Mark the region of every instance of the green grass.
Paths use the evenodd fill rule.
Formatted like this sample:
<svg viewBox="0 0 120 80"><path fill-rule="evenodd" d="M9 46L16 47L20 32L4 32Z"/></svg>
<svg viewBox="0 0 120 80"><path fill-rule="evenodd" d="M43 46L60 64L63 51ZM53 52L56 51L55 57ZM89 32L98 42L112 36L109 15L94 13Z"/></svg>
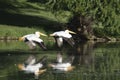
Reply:
<svg viewBox="0 0 120 80"><path fill-rule="evenodd" d="M39 31L45 33L44 30L40 29L33 28L25 27L14 26L8 25L0 25L0 37L8 36L11 37L18 37L28 34L35 33L35 31Z"/></svg>
<svg viewBox="0 0 120 80"><path fill-rule="evenodd" d="M52 13L52 12L46 9L46 7L41 4L26 2L26 0L21 0L23 1L19 1L19 3L13 5L17 7L15 9L9 8L4 9L0 14L0 37L8 36L13 37L17 37L28 34L33 33L36 31L40 31L45 33L48 34L59 29L60 30L62 28L61 23L66 23L68 19L68 16L72 15L69 13L71 12L61 12L61 14L57 13L57 15Z"/></svg>

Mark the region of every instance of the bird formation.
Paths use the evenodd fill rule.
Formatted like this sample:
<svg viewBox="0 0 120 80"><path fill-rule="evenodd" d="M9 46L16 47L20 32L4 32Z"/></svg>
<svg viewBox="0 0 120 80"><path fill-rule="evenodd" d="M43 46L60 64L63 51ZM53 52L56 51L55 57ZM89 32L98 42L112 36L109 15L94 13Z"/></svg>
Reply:
<svg viewBox="0 0 120 80"><path fill-rule="evenodd" d="M40 75L44 73L44 71L45 73L47 69L45 68L47 68L46 64L46 60L49 58L47 56L43 56L40 60L37 61L35 56L34 55L30 55L27 59L28 60L25 60L22 64L18 64L18 68L21 72L22 71L26 73L30 73L34 74L36 80L37 79L38 79ZM57 71L62 72L67 72L71 71L76 67L72 66L72 65L74 58L74 56L67 57L69 58L67 59L64 61L63 62L63 57L60 51L57 55L56 60L54 63L49 63L48 66L49 67L53 69L54 71L59 72Z"/></svg>
<svg viewBox="0 0 120 80"><path fill-rule="evenodd" d="M19 38L20 41L24 41L29 47L31 49L35 49L36 48L36 44L42 48L44 50L46 50L47 49L45 43L44 45L44 41L39 37L42 36L47 36L46 34L39 32L35 32L35 34L29 34ZM62 31L58 31L53 33L49 35L50 36L54 37L58 47L62 47L63 45L63 40L67 41L68 43L69 44L73 47L75 44L74 40L71 34L76 34L76 33L67 29L67 30Z"/></svg>
<svg viewBox="0 0 120 80"><path fill-rule="evenodd" d="M39 75L44 73L45 71L46 73L47 68L46 70L45 65L47 58L47 56L43 56L40 60L37 61L35 56L31 55L27 58L27 60L21 64L18 64L18 66L19 70L24 71L26 73L32 73L34 74L36 79L38 79ZM64 61L63 62L63 57L61 52L59 52L56 57L56 61L53 63L48 64L48 68L49 67L56 71L56 72L59 71L64 72L68 72L74 69L76 67L72 66L72 65L74 58L74 56L72 56L68 57L68 59ZM47 48L45 44L44 45L44 41L39 37L42 36L47 36L46 34L39 32L35 32L35 34L30 34L24 35L24 36L19 38L19 41L23 41L24 42L28 45L30 49L35 49L36 47L37 44L41 49L46 50L47 50ZM62 31L58 31L53 33L48 36L50 36L54 37L54 38L56 42L58 47L62 47L63 45L63 40L64 40L73 47L74 47L75 43L71 34L77 34L74 32L69 30L66 30Z"/></svg>

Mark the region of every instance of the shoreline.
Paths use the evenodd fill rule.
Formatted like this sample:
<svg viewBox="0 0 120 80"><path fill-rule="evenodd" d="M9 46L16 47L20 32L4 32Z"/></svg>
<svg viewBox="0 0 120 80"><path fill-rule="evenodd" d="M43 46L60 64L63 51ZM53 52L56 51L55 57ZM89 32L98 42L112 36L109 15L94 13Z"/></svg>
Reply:
<svg viewBox="0 0 120 80"><path fill-rule="evenodd" d="M91 41L104 42L111 41L112 42L116 42L120 41L120 38L107 37L101 38L98 37L93 39L89 39L86 41ZM18 37L0 37L0 40L6 40L4 41L9 40L18 40L20 38Z"/></svg>

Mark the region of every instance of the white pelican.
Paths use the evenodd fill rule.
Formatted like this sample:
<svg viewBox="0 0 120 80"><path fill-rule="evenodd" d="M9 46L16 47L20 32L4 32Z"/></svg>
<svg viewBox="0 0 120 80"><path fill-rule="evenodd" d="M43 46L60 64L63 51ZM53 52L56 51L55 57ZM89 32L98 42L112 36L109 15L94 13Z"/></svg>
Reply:
<svg viewBox="0 0 120 80"><path fill-rule="evenodd" d="M44 67L44 64L47 58L47 56L43 56L40 60L41 61L36 62L36 58L34 56L30 56L23 64L18 64L18 66L19 70L24 71L26 73L33 73L34 74L36 79L38 78L40 74L44 73L46 70L47 69L40 69Z"/></svg>
<svg viewBox="0 0 120 80"><path fill-rule="evenodd" d="M41 34L43 36L47 36L47 35L40 32L35 32L35 34L29 34L19 38L19 41L23 41L28 45L30 49L35 49L36 48L36 44L37 44L44 50L46 50L47 49L45 45L44 44L43 40L39 38Z"/></svg>
<svg viewBox="0 0 120 80"><path fill-rule="evenodd" d="M76 67L72 66L72 61L73 63L74 56L69 57L67 60L68 61L63 62L62 59L62 55L59 54L61 53L58 53L57 58L57 63L48 64L50 65L48 66L53 68L53 70L67 72L72 70Z"/></svg>
<svg viewBox="0 0 120 80"><path fill-rule="evenodd" d="M58 31L53 33L53 34L50 34L50 36L53 36L55 39L58 46L58 47L61 47L63 45L63 39L68 42L71 46L74 46L75 44L74 40L73 39L71 34L76 34L75 32L69 30L65 30L65 31ZM71 33L71 34L70 34Z"/></svg>

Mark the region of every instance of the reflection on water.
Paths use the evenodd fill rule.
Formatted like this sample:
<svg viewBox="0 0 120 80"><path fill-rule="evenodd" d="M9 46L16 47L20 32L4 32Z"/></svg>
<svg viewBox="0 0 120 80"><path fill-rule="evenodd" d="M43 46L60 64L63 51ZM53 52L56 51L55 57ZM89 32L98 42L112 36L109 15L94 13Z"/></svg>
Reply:
<svg viewBox="0 0 120 80"><path fill-rule="evenodd" d="M80 65L84 65L82 64L87 65L88 65L88 66L93 63L94 59L94 54L92 53L94 46L95 43L93 42L84 42L84 43L77 45L76 50L76 61L75 62Z"/></svg>
<svg viewBox="0 0 120 80"><path fill-rule="evenodd" d="M75 57L73 64L75 67L75 69L73 71L64 73L54 73L52 69L48 67L47 68L47 72L39 76L39 80L120 80L120 52L119 47L120 49L120 43L103 43L87 42L83 42L79 44L74 48L70 47L69 48L64 47L61 51L63 52L63 57L66 58L69 56L74 55ZM0 47L0 55L1 53L0 60L0 80L34 80L34 75L32 74L25 74L25 73L18 70L17 65L17 64L23 62L30 54L34 55L38 58L42 58L40 57L46 55L48 56L47 64L48 62L48 64L52 62L56 59L57 52L59 52L55 49L45 51L39 50L33 51L29 51L28 47L24 44L20 42L15 41L12 41L8 42L0 42L1 46Z"/></svg>

